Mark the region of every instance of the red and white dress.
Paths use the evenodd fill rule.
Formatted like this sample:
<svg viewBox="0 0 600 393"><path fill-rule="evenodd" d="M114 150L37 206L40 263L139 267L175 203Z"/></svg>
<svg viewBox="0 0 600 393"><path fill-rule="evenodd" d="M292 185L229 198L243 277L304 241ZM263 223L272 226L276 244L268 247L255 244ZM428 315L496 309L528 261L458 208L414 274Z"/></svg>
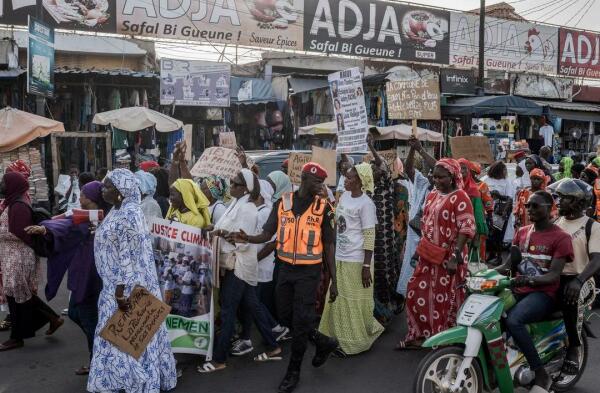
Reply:
<svg viewBox="0 0 600 393"><path fill-rule="evenodd" d="M38 279L38 259L31 247L9 231L8 216L8 207L0 215L0 263L1 279L0 298L5 302L5 297L8 296L14 297L17 303L24 303L37 293Z"/></svg>
<svg viewBox="0 0 600 393"><path fill-rule="evenodd" d="M428 338L454 325L456 320L456 314L465 297L465 290L457 287L464 281L467 269L467 251L463 253L465 260L463 264L459 264L456 274L449 275L446 268L446 263L452 255L459 234L463 234L470 238L475 237L476 227L472 204L468 195L462 190L457 190L448 194L443 194L434 189L427 197L422 220L422 234L431 242L448 250L448 254L442 264L434 264L420 257L413 275L408 284L407 291L406 308L408 331L405 342Z"/></svg>

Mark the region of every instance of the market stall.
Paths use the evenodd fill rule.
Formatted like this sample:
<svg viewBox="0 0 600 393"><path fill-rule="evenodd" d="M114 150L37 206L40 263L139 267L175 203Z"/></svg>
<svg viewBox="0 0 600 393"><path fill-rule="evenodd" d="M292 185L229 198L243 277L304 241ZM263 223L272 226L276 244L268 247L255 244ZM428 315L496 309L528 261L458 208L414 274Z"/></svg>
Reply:
<svg viewBox="0 0 600 393"><path fill-rule="evenodd" d="M543 108L531 100L516 96L508 95L497 95L495 96L478 96L454 99L450 99L442 105L442 112L443 120L446 124L445 129L449 130L448 136L458 136L480 134L488 137L494 154L497 158L504 158L506 152L514 149L516 141L527 139L533 150L542 146L532 146L539 142L533 126L538 118L543 114Z"/></svg>
<svg viewBox="0 0 600 393"><path fill-rule="evenodd" d="M48 183L44 168L43 144L40 139L58 133L64 133L64 125L60 122L12 108L6 107L0 111L0 173L4 173L4 169L11 163L19 159L31 166L32 173L29 179L30 187L30 194L33 203L47 204L49 200Z"/></svg>
<svg viewBox="0 0 600 393"><path fill-rule="evenodd" d="M137 106L112 110L96 114L92 120L93 124L107 126L112 132L112 146L118 163L125 164L130 163L132 153L136 158L141 157L155 158L159 156L168 157L176 142L183 139L183 122L161 113L142 106ZM166 145L166 151L161 154L154 131L161 133L170 133ZM130 143L126 133L141 132L140 143Z"/></svg>

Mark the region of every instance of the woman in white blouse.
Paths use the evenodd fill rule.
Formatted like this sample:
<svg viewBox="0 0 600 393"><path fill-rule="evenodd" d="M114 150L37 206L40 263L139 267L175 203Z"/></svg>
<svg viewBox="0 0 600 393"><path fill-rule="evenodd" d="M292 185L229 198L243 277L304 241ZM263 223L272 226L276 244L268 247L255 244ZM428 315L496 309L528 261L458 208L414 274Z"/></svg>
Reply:
<svg viewBox="0 0 600 393"><path fill-rule="evenodd" d="M241 230L249 234L256 234L258 219L258 211L255 202L260 194L260 185L257 177L248 169L242 169L231 181L231 187L230 192L233 199L226 211L216 224L213 234L222 238L219 253L221 268L225 273L221 280L221 331L215 342L213 354L213 361L205 363L197 369L202 373L209 373L225 369L227 356L230 350L238 308L240 304L252 311L257 327L267 346L268 350L255 358L256 361L281 360L281 350L276 341L264 311L259 302L255 288L258 282L258 262L256 245L248 244L228 244L224 239L229 232L237 232Z"/></svg>

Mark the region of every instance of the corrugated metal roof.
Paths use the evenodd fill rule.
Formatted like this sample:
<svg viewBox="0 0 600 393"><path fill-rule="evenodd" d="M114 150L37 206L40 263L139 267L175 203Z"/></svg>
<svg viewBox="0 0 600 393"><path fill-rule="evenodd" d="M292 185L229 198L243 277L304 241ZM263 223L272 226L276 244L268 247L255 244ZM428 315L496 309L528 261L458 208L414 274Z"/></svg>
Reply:
<svg viewBox="0 0 600 393"><path fill-rule="evenodd" d="M558 109L571 111L592 112L600 112L600 105L589 104L585 103L567 102L548 101L540 100L535 100L534 102L541 106L546 106L554 109Z"/></svg>
<svg viewBox="0 0 600 393"><path fill-rule="evenodd" d="M55 50L58 52L64 52L88 54L92 53L106 55L137 56L141 56L146 55L147 51L141 48L134 42L125 39L114 37L100 36L81 34L70 34L57 32L55 35ZM20 48L27 48L28 44L27 31L16 30L12 32L15 40ZM4 30L0 32L0 36L10 36L11 30Z"/></svg>
<svg viewBox="0 0 600 393"><path fill-rule="evenodd" d="M158 74L151 72L135 71L127 69L109 69L83 68L61 67L56 67L55 70L55 74L91 74L96 75L119 76L139 77L144 78L159 78Z"/></svg>

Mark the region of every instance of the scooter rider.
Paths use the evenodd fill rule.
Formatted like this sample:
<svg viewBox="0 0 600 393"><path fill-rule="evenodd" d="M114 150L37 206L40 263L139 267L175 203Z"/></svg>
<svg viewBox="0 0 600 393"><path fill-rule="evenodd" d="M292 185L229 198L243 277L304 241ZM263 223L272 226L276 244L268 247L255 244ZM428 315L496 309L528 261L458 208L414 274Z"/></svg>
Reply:
<svg viewBox="0 0 600 393"><path fill-rule="evenodd" d="M553 188L554 193L559 197L559 219L554 223L571 236L575 257L573 263L566 264L562 272L560 292L564 296L559 296L569 343L567 354L562 369L562 374L577 375L580 366L578 356L581 343L577 328L578 312L578 302L582 285L594 276L600 269L600 224L583 214L589 206L592 195L592 187L580 180L565 179L557 183Z"/></svg>
<svg viewBox="0 0 600 393"><path fill-rule="evenodd" d="M526 358L530 368L535 372L535 385L533 391L548 391L552 383L552 379L545 369L532 339L527 329L528 324L544 320L555 308L556 295L559 288L560 275L565 265L573 260L573 248L570 236L551 222L551 211L553 204L553 196L546 191L537 191L529 199L525 206L530 220L533 224L520 228L515 235L512 245L519 248L523 259L517 264L510 260L496 270L504 274L510 270L516 273L514 293L518 303L509 310L506 320L506 328Z"/></svg>

